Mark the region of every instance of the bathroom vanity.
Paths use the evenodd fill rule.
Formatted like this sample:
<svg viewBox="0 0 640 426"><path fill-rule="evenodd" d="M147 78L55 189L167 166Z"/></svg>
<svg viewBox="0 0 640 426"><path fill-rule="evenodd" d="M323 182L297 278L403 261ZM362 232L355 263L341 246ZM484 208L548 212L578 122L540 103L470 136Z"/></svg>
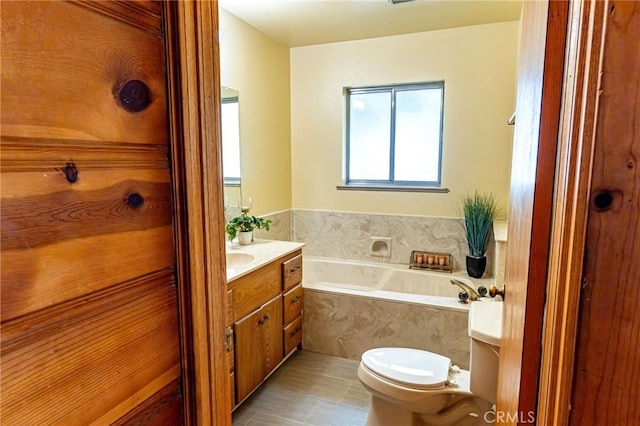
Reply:
<svg viewBox="0 0 640 426"><path fill-rule="evenodd" d="M301 248L305 244L281 241L257 240L252 245L236 247L227 245L227 284L228 288L227 341L227 357L229 368L229 382L232 392L231 407L235 407L249 395L285 360L302 344L302 257Z"/></svg>

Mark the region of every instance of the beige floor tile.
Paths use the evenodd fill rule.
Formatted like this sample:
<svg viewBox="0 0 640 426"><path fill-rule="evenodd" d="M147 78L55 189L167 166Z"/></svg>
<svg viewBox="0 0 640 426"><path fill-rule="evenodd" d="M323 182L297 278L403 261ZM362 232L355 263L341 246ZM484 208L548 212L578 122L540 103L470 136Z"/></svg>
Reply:
<svg viewBox="0 0 640 426"><path fill-rule="evenodd" d="M252 395L233 413L233 426L285 426L292 425L323 426L357 426L364 425L369 405L369 396L358 380L356 374L358 361L351 360L305 351L299 351L288 360Z"/></svg>

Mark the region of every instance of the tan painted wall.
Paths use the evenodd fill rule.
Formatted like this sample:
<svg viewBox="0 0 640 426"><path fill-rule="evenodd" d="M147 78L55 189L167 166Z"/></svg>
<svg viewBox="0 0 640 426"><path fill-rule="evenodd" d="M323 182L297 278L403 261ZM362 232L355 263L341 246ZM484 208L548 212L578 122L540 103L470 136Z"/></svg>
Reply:
<svg viewBox="0 0 640 426"><path fill-rule="evenodd" d="M281 44L224 10L220 8L220 46L221 84L239 91L239 118L240 122L242 191L252 196L254 204L252 213L258 215L291 208L290 110L289 51L288 46Z"/></svg>
<svg viewBox="0 0 640 426"><path fill-rule="evenodd" d="M506 213L508 202L511 153L513 130L505 123L514 111L516 59L519 23L510 22L391 37L295 48L291 49L292 196L293 208L454 217L459 216L458 206L461 194L477 189L493 192ZM430 81L445 80L445 112L442 184L451 190L449 194L340 191L335 189L342 181L344 87Z"/></svg>

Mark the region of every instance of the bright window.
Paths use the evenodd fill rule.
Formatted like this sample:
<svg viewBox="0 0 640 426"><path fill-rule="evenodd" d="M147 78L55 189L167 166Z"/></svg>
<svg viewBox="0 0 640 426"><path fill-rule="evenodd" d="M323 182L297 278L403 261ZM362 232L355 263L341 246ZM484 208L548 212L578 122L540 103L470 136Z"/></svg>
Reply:
<svg viewBox="0 0 640 426"><path fill-rule="evenodd" d="M429 187L440 187L441 179L441 170L444 82L347 89L347 129L345 186Z"/></svg>

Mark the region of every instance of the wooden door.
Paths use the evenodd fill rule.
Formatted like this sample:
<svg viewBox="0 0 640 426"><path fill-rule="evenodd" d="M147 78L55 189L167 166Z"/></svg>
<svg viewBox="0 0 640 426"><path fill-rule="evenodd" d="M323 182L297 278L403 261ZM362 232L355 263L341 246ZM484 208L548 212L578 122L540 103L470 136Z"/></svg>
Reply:
<svg viewBox="0 0 640 426"><path fill-rule="evenodd" d="M3 424L178 423L183 419L174 242L172 185L169 171L166 78L160 3L149 1L123 2L11 2L1 2L2 36L1 83L2 87L1 144L2 173L1 202L1 408Z"/></svg>
<svg viewBox="0 0 640 426"><path fill-rule="evenodd" d="M234 374L236 382L236 402L240 402L250 394L262 381L265 375L265 356L263 348L263 331L262 333L263 313L262 308L259 308L234 324L235 348L235 370Z"/></svg>
<svg viewBox="0 0 640 426"><path fill-rule="evenodd" d="M282 297L279 295L263 306L262 310L263 314L262 336L264 355L264 364L265 376L272 371L283 361L283 334L282 330L283 322L283 318Z"/></svg>
<svg viewBox="0 0 640 426"><path fill-rule="evenodd" d="M602 41L599 96L593 100L597 103L590 191L585 203L588 207L583 275L581 283L580 308L574 376L569 417L570 425L631 425L640 423L640 306L640 176L638 159L640 154L640 2L612 1L608 5L594 4L597 32L605 32Z"/></svg>
<svg viewBox="0 0 640 426"><path fill-rule="evenodd" d="M509 239L507 249L505 282L506 288L503 328L503 339L501 344L496 419L500 424L525 424L535 420L541 347L541 341L553 195L553 190L560 107L565 38L567 21L567 3L563 2L524 2L521 47L518 75L516 110L509 213L508 217Z"/></svg>

